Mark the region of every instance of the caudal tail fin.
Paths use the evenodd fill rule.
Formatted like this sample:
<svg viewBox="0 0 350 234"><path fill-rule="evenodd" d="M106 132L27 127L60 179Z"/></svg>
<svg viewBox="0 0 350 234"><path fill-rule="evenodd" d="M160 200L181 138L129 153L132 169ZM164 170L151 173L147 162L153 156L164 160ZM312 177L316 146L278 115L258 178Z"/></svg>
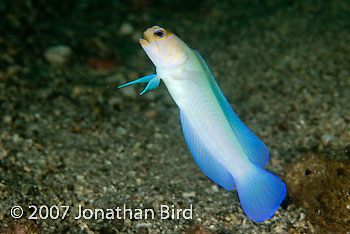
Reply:
<svg viewBox="0 0 350 234"><path fill-rule="evenodd" d="M286 187L284 183L277 177L269 172L257 166L255 166L250 172L236 180L236 184L239 196L240 201L243 209L248 216L254 221L261 222L273 216L283 200L286 194Z"/></svg>

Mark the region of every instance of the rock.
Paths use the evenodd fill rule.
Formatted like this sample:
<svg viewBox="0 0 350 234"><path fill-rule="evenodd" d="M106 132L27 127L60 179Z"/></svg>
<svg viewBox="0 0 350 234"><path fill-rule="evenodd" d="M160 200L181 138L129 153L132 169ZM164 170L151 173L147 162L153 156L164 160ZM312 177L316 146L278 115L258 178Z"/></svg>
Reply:
<svg viewBox="0 0 350 234"><path fill-rule="evenodd" d="M22 219L14 220L11 222L7 224L8 228L0 230L0 233L15 233L19 234L30 233L41 233L40 228L33 220L29 220L25 218Z"/></svg>
<svg viewBox="0 0 350 234"><path fill-rule="evenodd" d="M136 226L136 228L151 228L152 226L152 224L150 223L137 223Z"/></svg>
<svg viewBox="0 0 350 234"><path fill-rule="evenodd" d="M102 58L92 57L87 60L87 65L91 68L102 71L107 71L113 69L114 69L120 66L120 62L116 60L114 61L110 61L106 59Z"/></svg>
<svg viewBox="0 0 350 234"><path fill-rule="evenodd" d="M128 22L124 22L124 24L123 22L119 30L119 34L123 36L127 35L131 35L133 33L134 29L132 25Z"/></svg>
<svg viewBox="0 0 350 234"><path fill-rule="evenodd" d="M219 190L218 186L215 184L211 186L212 191L214 192L218 192Z"/></svg>
<svg viewBox="0 0 350 234"><path fill-rule="evenodd" d="M137 86L133 85L129 85L131 86L124 87L120 89L124 96L126 96L130 98L135 98L139 95L138 94L135 88ZM128 75L127 82L129 82L133 80L135 80L139 78L139 74L136 72L130 72Z"/></svg>
<svg viewBox="0 0 350 234"><path fill-rule="evenodd" d="M44 55L45 58L51 65L56 66L60 66L66 64L70 57L72 53L71 48L65 45L57 45L48 48L45 50Z"/></svg>
<svg viewBox="0 0 350 234"><path fill-rule="evenodd" d="M286 175L286 182L290 195L300 207L305 208L306 214L300 215L300 221L306 217L310 218L318 233L346 233L350 228L350 220L349 211L347 207L350 203L350 197L348 191L350 191L350 161L337 161L314 155L306 155L299 161L294 164L288 171Z"/></svg>
<svg viewBox="0 0 350 234"><path fill-rule="evenodd" d="M13 119L12 118L11 116L7 115L6 114L3 118L3 122L7 124L11 124Z"/></svg>
<svg viewBox="0 0 350 234"><path fill-rule="evenodd" d="M12 137L12 141L15 143L17 143L21 141L22 139L18 134L14 134Z"/></svg>
<svg viewBox="0 0 350 234"><path fill-rule="evenodd" d="M196 193L193 191L189 192L184 192L183 191L182 196L186 199L192 198L196 196Z"/></svg>
<svg viewBox="0 0 350 234"><path fill-rule="evenodd" d="M195 225L191 225L189 229L184 233L189 234L205 234L210 233L212 232L208 230L204 225L200 224L193 224Z"/></svg>
<svg viewBox="0 0 350 234"><path fill-rule="evenodd" d="M124 96L131 98L136 98L138 94L137 93L134 87L135 86L127 86L129 87L121 88L120 90Z"/></svg>
<svg viewBox="0 0 350 234"><path fill-rule="evenodd" d="M5 148L0 145L0 160L4 160L5 158L6 156L7 158L8 153Z"/></svg>
<svg viewBox="0 0 350 234"><path fill-rule="evenodd" d="M333 135L329 133L324 133L321 137L321 141L322 141L324 145L326 145L335 139L334 135Z"/></svg>

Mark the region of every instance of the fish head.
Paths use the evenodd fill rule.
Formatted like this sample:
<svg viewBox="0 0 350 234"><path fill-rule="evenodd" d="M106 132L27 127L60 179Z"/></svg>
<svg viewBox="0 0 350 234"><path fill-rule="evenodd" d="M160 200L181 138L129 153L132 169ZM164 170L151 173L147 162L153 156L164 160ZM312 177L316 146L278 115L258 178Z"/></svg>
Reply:
<svg viewBox="0 0 350 234"><path fill-rule="evenodd" d="M187 61L188 57L186 49L186 44L179 38L173 33L161 27L157 26L153 26L145 31L143 34L144 38L139 38L139 43L153 63L157 68L174 68L183 65Z"/></svg>

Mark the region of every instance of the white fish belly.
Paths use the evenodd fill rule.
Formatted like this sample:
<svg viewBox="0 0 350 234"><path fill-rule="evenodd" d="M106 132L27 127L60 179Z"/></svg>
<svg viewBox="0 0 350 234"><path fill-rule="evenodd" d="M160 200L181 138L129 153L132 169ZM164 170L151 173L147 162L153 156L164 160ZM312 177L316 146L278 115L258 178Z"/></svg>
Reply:
<svg viewBox="0 0 350 234"><path fill-rule="evenodd" d="M170 93L181 110L185 113L187 118L193 129L201 139L213 157L232 173L233 177L239 176L249 168L251 164L234 133L210 86L204 82L197 83L189 81L178 82L176 89L168 88Z"/></svg>

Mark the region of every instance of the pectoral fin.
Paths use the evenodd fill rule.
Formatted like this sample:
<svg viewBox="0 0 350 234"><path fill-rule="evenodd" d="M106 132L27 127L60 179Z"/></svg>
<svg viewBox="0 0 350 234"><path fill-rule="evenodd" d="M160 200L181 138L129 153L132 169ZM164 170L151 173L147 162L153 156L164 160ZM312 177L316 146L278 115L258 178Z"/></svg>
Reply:
<svg viewBox="0 0 350 234"><path fill-rule="evenodd" d="M117 87L120 88L134 84L139 83L145 83L151 81L153 78L157 77L157 74L151 74L153 75L146 76L133 81L127 83L119 86Z"/></svg>
<svg viewBox="0 0 350 234"><path fill-rule="evenodd" d="M155 77L149 82L145 88L140 94L141 95L150 90L154 89L158 87L160 83L160 78L158 78L157 76Z"/></svg>
<svg viewBox="0 0 350 234"><path fill-rule="evenodd" d="M118 88L120 88L134 84L139 83L144 83L149 82L146 87L140 94L141 95L145 93L146 91L154 89L158 87L160 83L160 78L156 75L158 74L155 74L147 76L141 78L134 81L129 82L125 84L118 86Z"/></svg>

